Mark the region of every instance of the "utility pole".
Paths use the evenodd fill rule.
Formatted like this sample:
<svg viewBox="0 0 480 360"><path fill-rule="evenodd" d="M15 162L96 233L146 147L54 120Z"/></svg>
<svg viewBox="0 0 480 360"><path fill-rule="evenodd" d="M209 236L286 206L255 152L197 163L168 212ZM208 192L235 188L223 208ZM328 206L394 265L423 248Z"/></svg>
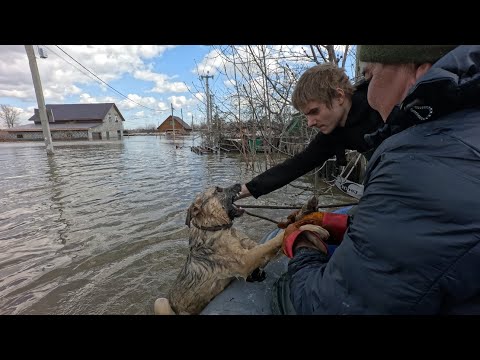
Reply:
<svg viewBox="0 0 480 360"><path fill-rule="evenodd" d="M39 111L39 115L42 126L46 149L48 155L53 155L54 151L52 141L46 110L45 102L43 94L41 82L38 69L34 51L33 45L24 45L27 54L36 96Z"/></svg>
<svg viewBox="0 0 480 360"><path fill-rule="evenodd" d="M181 120L184 121L183 116L183 108L181 108ZM184 138L182 135L182 147L184 144ZM181 130L181 134L183 134L183 130Z"/></svg>
<svg viewBox="0 0 480 360"><path fill-rule="evenodd" d="M173 107L173 103L171 103L172 117L172 122L173 136L173 140L175 146L175 125L173 112L174 108Z"/></svg>
<svg viewBox="0 0 480 360"><path fill-rule="evenodd" d="M214 122L213 115L213 107L214 103L213 98L213 94L210 94L209 108L210 122L212 128L212 132L213 132L213 128L215 124L212 122Z"/></svg>
<svg viewBox="0 0 480 360"><path fill-rule="evenodd" d="M218 111L218 107L215 103L214 105L213 97L213 93L211 96L210 105L211 105L212 117L213 119L213 107L215 107L215 124L214 124L216 128L215 135L215 144L217 148L218 152L220 152L219 147L220 133L219 120Z"/></svg>
<svg viewBox="0 0 480 360"><path fill-rule="evenodd" d="M217 126L219 139L219 141L222 133L222 120L219 114L219 111L218 106L219 105L215 104L216 113L217 121Z"/></svg>
<svg viewBox="0 0 480 360"><path fill-rule="evenodd" d="M210 123L211 119L210 104L210 97L208 79L211 78L213 79L213 75L202 75L201 78L205 78L206 80L206 93L207 121L207 138L208 146L211 146L210 141ZM207 74L209 73L208 71Z"/></svg>

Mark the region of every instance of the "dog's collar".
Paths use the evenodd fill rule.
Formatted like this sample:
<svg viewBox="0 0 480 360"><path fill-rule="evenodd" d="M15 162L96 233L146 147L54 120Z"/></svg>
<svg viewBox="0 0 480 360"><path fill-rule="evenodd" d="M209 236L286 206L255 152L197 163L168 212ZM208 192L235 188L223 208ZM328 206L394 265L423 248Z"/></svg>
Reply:
<svg viewBox="0 0 480 360"><path fill-rule="evenodd" d="M227 224L213 226L209 227L201 226L197 225L196 223L192 221L191 223L197 228L202 230L211 231L217 231L230 228L233 224L233 222L231 222Z"/></svg>

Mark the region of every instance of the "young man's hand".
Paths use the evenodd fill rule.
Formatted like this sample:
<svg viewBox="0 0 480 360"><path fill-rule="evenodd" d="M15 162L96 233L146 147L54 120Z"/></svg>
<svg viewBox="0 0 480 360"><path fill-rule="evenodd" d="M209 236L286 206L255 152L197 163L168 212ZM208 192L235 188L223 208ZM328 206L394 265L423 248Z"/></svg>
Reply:
<svg viewBox="0 0 480 360"><path fill-rule="evenodd" d="M245 185L246 184L241 184L241 190L237 195L236 200L238 200L247 197L251 196L251 195L248 189Z"/></svg>

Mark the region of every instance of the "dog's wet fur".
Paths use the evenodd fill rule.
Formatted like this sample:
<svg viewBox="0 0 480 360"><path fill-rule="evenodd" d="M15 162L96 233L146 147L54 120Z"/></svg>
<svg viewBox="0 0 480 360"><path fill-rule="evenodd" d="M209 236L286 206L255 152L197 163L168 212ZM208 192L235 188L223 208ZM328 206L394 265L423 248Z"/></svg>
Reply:
<svg viewBox="0 0 480 360"><path fill-rule="evenodd" d="M228 188L212 187L198 195L187 211L186 223L189 227L189 252L185 263L168 293L166 298L160 298L155 301L154 310L156 314L199 314L212 299L218 294L235 278L251 278L252 273L261 277L266 275L259 268L263 267L274 257L278 254L282 244L284 231L282 230L273 238L265 243L259 244L231 226L234 218L241 216L244 211L236 207L233 203L241 189L239 184Z"/></svg>

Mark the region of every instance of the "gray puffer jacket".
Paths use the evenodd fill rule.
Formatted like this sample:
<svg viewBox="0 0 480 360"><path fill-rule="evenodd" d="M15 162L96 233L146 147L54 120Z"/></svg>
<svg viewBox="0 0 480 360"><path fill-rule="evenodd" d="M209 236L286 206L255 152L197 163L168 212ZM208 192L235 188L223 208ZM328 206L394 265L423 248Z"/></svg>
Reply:
<svg viewBox="0 0 480 360"><path fill-rule="evenodd" d="M291 300L298 314L480 314L480 46L459 46L438 61L415 85L402 103L387 121L389 137L379 146L369 162L366 176L364 194L358 206L356 214L342 242L330 259L318 251L303 249L288 263L291 277Z"/></svg>

